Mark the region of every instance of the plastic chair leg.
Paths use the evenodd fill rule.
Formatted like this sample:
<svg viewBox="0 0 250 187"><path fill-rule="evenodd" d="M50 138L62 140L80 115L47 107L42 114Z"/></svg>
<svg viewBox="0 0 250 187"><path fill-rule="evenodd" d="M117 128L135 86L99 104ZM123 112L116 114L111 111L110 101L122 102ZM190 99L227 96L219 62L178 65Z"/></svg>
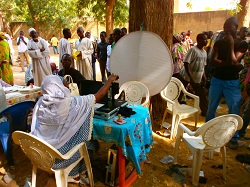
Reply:
<svg viewBox="0 0 250 187"><path fill-rule="evenodd" d="M198 118L198 112L196 112L195 117L195 130L197 130L197 126Z"/></svg>
<svg viewBox="0 0 250 187"><path fill-rule="evenodd" d="M174 156L174 163L177 163L178 155L178 151L180 144L183 134L183 129L179 128L178 128L175 145Z"/></svg>
<svg viewBox="0 0 250 187"><path fill-rule="evenodd" d="M65 170L56 170L55 172L56 186L59 187L67 187L68 185L67 180L67 176L64 171Z"/></svg>
<svg viewBox="0 0 250 187"><path fill-rule="evenodd" d="M212 151L208 151L208 158L209 160L213 158L214 154L214 151L210 150Z"/></svg>
<svg viewBox="0 0 250 187"><path fill-rule="evenodd" d="M12 141L11 136L9 133L8 136L3 137L2 142L3 147L6 157L7 161L9 166L14 166L14 161L12 151Z"/></svg>
<svg viewBox="0 0 250 187"><path fill-rule="evenodd" d="M176 138L177 130L178 130L178 126L180 122L180 120L181 120L179 115L176 115L174 124L173 129L174 130L172 136L172 138Z"/></svg>
<svg viewBox="0 0 250 187"><path fill-rule="evenodd" d="M36 168L33 164L32 173L32 187L36 187L36 180L37 166Z"/></svg>
<svg viewBox="0 0 250 187"><path fill-rule="evenodd" d="M161 127L162 128L164 122L167 114L167 110L168 106L166 106L166 108L164 112L162 120Z"/></svg>
<svg viewBox="0 0 250 187"><path fill-rule="evenodd" d="M94 187L94 182L92 170L90 159L88 153L88 151L85 143L82 148L83 148L83 154L84 160L86 167L88 175L88 178L90 183L90 187Z"/></svg>
<svg viewBox="0 0 250 187"><path fill-rule="evenodd" d="M6 156L7 154L7 150L8 142L9 134L2 134L0 135L1 137L1 141L4 153L5 153Z"/></svg>
<svg viewBox="0 0 250 187"><path fill-rule="evenodd" d="M177 115L173 113L172 116L172 122L170 123L172 123L171 127L171 131L170 138L172 140L174 135L175 138L174 134L175 128L176 116Z"/></svg>
<svg viewBox="0 0 250 187"><path fill-rule="evenodd" d="M193 156L193 166L192 179L192 183L194 186L198 186L199 182L199 175L202 161L203 151L204 150L196 149L193 154L194 158Z"/></svg>
<svg viewBox="0 0 250 187"><path fill-rule="evenodd" d="M227 147L223 146L222 156L223 162L223 177L225 181L226 179L226 148Z"/></svg>

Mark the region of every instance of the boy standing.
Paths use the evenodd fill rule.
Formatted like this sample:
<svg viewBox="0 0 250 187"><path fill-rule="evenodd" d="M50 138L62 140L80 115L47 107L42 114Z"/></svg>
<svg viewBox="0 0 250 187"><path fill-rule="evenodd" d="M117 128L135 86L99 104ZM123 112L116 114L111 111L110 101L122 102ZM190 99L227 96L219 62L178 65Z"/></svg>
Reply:
<svg viewBox="0 0 250 187"><path fill-rule="evenodd" d="M106 82L106 80L107 80L105 75L107 59L107 46L109 45L107 41L106 40L107 35L105 31L102 31L100 34L100 36L101 42L98 43L97 48L97 55L100 66L100 69L102 78L102 82Z"/></svg>
<svg viewBox="0 0 250 187"><path fill-rule="evenodd" d="M27 50L27 45L28 41L29 41L27 37L24 36L24 32L22 31L20 31L20 34L18 38L17 39L18 50L20 58L20 65L22 70L21 71L21 72L25 72L24 65L24 60L26 60L26 67L28 67L30 63L29 56Z"/></svg>
<svg viewBox="0 0 250 187"><path fill-rule="evenodd" d="M189 82L190 83L196 95L199 96L200 100L200 108L202 112L201 115L205 117L207 110L207 100L205 92L205 87L206 79L204 71L204 68L206 64L207 54L203 47L206 46L207 42L207 36L204 34L198 34L196 39L197 41L197 46L192 46L194 47L190 48L185 57L184 62L184 66L181 71L180 73L181 77L185 80L181 80L186 88ZM203 77L203 82L202 80Z"/></svg>
<svg viewBox="0 0 250 187"><path fill-rule="evenodd" d="M62 57L64 54L68 54L72 55L72 48L70 42L69 43L68 39L71 38L71 33L70 29L66 28L64 28L63 31L64 38L61 38L59 42L60 49L59 56L59 62L61 62L62 58ZM63 68L61 63L59 63L59 69L62 69ZM72 62L71 66L74 67L74 62Z"/></svg>
<svg viewBox="0 0 250 187"><path fill-rule="evenodd" d="M58 40L53 33L53 37L51 39L51 43L53 50L54 54L59 54L58 51Z"/></svg>

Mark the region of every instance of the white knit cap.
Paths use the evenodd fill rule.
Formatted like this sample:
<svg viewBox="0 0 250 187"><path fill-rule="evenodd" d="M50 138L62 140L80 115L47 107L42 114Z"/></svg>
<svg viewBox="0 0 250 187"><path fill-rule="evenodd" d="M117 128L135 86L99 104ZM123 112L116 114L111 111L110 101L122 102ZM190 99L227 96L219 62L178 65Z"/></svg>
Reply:
<svg viewBox="0 0 250 187"><path fill-rule="evenodd" d="M33 31L37 32L36 31L34 28L30 28L29 30L29 34L30 33Z"/></svg>

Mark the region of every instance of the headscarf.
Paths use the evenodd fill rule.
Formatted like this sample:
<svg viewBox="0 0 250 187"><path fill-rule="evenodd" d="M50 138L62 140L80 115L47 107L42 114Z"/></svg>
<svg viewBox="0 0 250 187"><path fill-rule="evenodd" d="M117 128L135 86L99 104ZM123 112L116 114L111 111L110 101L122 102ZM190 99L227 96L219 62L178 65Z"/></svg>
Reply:
<svg viewBox="0 0 250 187"><path fill-rule="evenodd" d="M183 38L184 37L180 34L173 34L173 36L177 41L181 42Z"/></svg>
<svg viewBox="0 0 250 187"><path fill-rule="evenodd" d="M0 112L6 108L7 108L7 102L5 93L1 84L0 82Z"/></svg>
<svg viewBox="0 0 250 187"><path fill-rule="evenodd" d="M6 37L4 33L2 32L0 32L0 37L2 40L6 39Z"/></svg>
<svg viewBox="0 0 250 187"><path fill-rule="evenodd" d="M4 34L7 40L11 40L11 39L10 35L6 33L7 34Z"/></svg>
<svg viewBox="0 0 250 187"><path fill-rule="evenodd" d="M33 30L34 31L36 32L37 31L33 28L31 28L28 30L30 34Z"/></svg>
<svg viewBox="0 0 250 187"><path fill-rule="evenodd" d="M49 143L57 149L61 148L83 125L85 130L83 135L86 141L90 140L92 131L92 122L94 111L95 96L94 95L71 97L69 89L64 86L61 80L58 76L54 75L49 75L44 78L41 87L42 92L43 96L39 100L36 105L33 112L32 124L31 133L35 135Z"/></svg>
<svg viewBox="0 0 250 187"><path fill-rule="evenodd" d="M53 123L54 124L64 124L69 112L70 98L70 93L69 89L64 86L61 81L59 77L55 76L56 77L48 76L46 77L45 77L41 85L41 89L43 94L43 99L41 103L41 106L38 111L38 117L41 124Z"/></svg>

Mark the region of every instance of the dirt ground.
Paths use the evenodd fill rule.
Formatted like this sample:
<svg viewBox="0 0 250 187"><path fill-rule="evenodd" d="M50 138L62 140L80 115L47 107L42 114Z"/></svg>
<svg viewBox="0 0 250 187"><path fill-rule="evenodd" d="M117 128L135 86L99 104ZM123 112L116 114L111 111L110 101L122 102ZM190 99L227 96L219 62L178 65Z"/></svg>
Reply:
<svg viewBox="0 0 250 187"><path fill-rule="evenodd" d="M203 157L201 169L204 173L204 175L207 179L206 184L199 184L199 186L214 187L245 187L250 186L250 173L246 168L247 165L239 162L235 159L236 155L240 153L243 154L249 154L250 150L246 147L250 144L250 140L243 140L247 143L236 150L227 149L227 182L224 181L222 175L222 169L217 169L211 167L214 165L218 165L222 164L222 154L220 153L215 154L213 160L208 160L206 155ZM166 156L171 155L173 156L174 151L173 142L167 138L162 137L154 133L154 144L148 156L148 159L143 168L143 174L139 175L137 180L131 185L134 187L164 187L169 186L174 187L185 186L181 183L178 180L171 177L164 172L172 163L166 165L161 163L160 160ZM0 151L0 167L4 167L7 171L11 173L19 186L24 186L26 178L31 178L31 163L18 146L14 145L13 152L15 163L15 170L11 170L7 165L3 150ZM110 143L100 142L101 148L94 156L92 163L94 178L96 187L104 187L105 176L107 161L107 155L108 149L112 144ZM190 169L192 166L192 162L186 158L191 155L191 153L187 146L182 142L179 149L178 164L188 166ZM37 182L37 187L54 186L54 182L53 177L42 171L38 171ZM16 62L13 67L14 76L15 80L15 84L22 85L24 84L24 73L20 73L20 68ZM225 104L221 104L217 111L217 115L222 115L227 113L227 108ZM194 129L194 123L192 118L181 121L191 129ZM192 186L190 176L186 176L185 185L188 186ZM205 118L199 115L198 126L200 126L204 123ZM55 55L51 55L51 59L58 64L57 60L59 56ZM100 72L97 62L97 79L100 80ZM80 186L77 184L69 184L70 187ZM159 126L153 126L154 130L159 129ZM250 132L248 128L247 136L250 137ZM131 166L127 168L129 173ZM167 121L170 122L170 118L168 117ZM53 53L51 49L51 54Z"/></svg>

